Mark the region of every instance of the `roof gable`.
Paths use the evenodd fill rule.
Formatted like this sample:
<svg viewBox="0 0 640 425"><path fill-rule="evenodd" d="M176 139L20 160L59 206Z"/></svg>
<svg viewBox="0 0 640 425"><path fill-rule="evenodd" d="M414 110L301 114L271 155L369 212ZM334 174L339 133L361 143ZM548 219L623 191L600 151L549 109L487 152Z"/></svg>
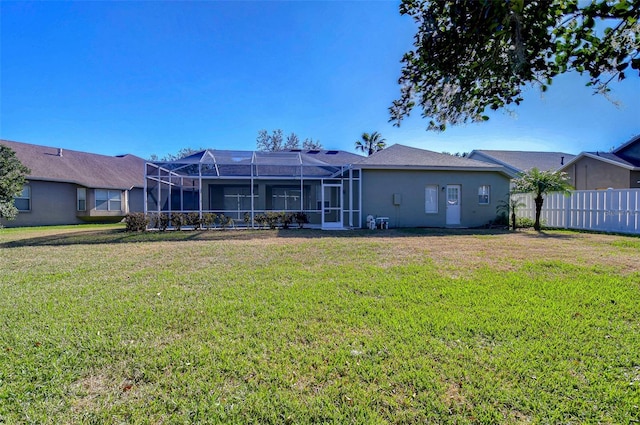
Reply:
<svg viewBox="0 0 640 425"><path fill-rule="evenodd" d="M33 180L55 181L72 183L91 188L120 189L127 189L144 186L144 160L134 155L110 156L43 146L4 140L0 140L0 142L15 151L19 160L32 171L26 178Z"/></svg>

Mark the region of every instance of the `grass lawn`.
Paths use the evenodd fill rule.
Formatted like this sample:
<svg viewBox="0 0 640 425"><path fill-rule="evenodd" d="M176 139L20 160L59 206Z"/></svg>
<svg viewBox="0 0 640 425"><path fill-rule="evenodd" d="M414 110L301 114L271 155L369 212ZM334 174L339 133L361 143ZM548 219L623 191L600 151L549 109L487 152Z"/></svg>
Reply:
<svg viewBox="0 0 640 425"><path fill-rule="evenodd" d="M81 227L0 230L0 423L138 423L161 424L220 423L254 424L345 423L637 423L640 419L640 238L555 231L542 233L518 232L408 230L327 232L304 230L272 231L227 231L127 234L120 226Z"/></svg>

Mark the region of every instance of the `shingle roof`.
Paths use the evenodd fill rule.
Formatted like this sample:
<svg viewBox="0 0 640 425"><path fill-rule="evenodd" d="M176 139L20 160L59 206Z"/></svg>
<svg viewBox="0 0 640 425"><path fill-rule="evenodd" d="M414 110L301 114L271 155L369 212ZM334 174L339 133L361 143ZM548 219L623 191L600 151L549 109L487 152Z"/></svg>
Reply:
<svg viewBox="0 0 640 425"><path fill-rule="evenodd" d="M134 155L108 156L70 150L62 149L62 156L59 155L59 148L49 147L4 140L0 140L0 144L4 144L16 152L18 159L31 170L28 179L50 181L68 182L91 188L118 189L127 189L144 186L144 168L145 160Z"/></svg>
<svg viewBox="0 0 640 425"><path fill-rule="evenodd" d="M439 153L427 150L405 146L399 144L395 144L387 148L377 152L357 163L364 169L370 166L403 167L447 168L461 169L463 168L484 169L491 170L502 169L502 167L489 163L452 155Z"/></svg>
<svg viewBox="0 0 640 425"><path fill-rule="evenodd" d="M511 168L517 172L527 171L533 168L537 168L542 171L546 171L550 170L554 171L560 169L565 164L573 159L576 155L560 152L546 152L524 151L488 150L474 150L471 156L476 157L475 153L480 161L486 158L490 161L492 160L496 163L504 165Z"/></svg>
<svg viewBox="0 0 640 425"><path fill-rule="evenodd" d="M637 167L639 161L633 162L629 160L622 158L614 153L610 152L585 152L594 157L599 157L611 161L618 163L622 165L633 167Z"/></svg>

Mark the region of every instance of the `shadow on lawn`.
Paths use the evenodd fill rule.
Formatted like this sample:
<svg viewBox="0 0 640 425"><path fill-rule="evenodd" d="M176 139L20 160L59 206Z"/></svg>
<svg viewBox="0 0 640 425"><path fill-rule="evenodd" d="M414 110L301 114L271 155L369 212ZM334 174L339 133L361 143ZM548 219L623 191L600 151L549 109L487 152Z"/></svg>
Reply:
<svg viewBox="0 0 640 425"><path fill-rule="evenodd" d="M358 229L354 230L328 231L312 229L249 230L245 229L223 230L219 229L211 230L190 230L159 232L155 231L143 232L127 232L122 229L70 231L47 235L21 239L0 243L0 248L14 248L25 247L112 244L153 242L232 241L255 240L275 238L297 238L312 239L335 238L395 238L461 236L466 235L489 236L506 235L511 232L499 229L445 229L423 228L408 228L406 229L371 230Z"/></svg>

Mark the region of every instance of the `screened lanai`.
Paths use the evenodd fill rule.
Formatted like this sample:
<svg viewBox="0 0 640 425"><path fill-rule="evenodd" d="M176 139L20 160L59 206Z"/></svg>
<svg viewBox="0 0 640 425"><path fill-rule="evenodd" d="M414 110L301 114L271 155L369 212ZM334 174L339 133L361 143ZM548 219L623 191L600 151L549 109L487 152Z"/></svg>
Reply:
<svg viewBox="0 0 640 425"><path fill-rule="evenodd" d="M166 162L147 162L145 168L145 213L192 212L222 214L233 219L236 226L255 226L255 216L269 211L306 213L309 220L309 227L326 228L339 228L359 226L361 220L360 171L352 167L351 162L359 156L341 151L313 150L298 150L273 152L218 150L205 150L177 160Z"/></svg>

